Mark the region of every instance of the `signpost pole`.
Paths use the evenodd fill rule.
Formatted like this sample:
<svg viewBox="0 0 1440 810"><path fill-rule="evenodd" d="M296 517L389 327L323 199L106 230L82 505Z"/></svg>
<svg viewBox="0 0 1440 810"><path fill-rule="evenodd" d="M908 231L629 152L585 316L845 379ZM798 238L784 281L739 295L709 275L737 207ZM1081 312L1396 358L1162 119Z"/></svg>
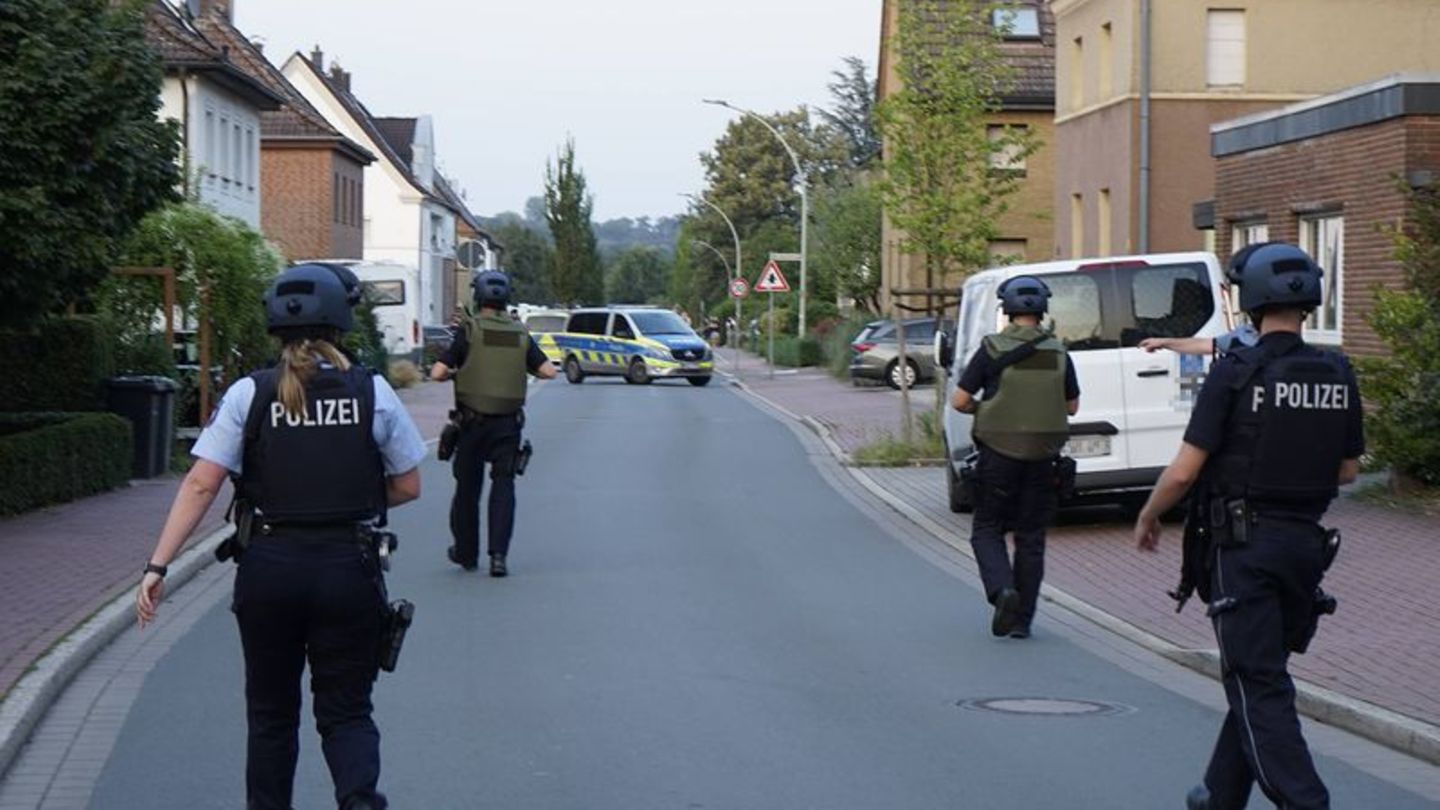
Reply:
<svg viewBox="0 0 1440 810"><path fill-rule="evenodd" d="M768 330L768 351L769 377L773 380L775 371L774 358L774 336L775 332L774 313L774 293L767 293L769 315L767 320Z"/></svg>

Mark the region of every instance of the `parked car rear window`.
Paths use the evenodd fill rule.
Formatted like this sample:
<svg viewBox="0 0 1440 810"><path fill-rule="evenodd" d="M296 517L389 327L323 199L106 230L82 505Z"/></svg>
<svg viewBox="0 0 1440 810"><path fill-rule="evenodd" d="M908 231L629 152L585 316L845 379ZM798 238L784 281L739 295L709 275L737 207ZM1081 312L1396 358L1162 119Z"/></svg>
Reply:
<svg viewBox="0 0 1440 810"><path fill-rule="evenodd" d="M578 313L571 316L569 321L568 332L581 334L604 335L605 329L609 313L598 312L596 313Z"/></svg>

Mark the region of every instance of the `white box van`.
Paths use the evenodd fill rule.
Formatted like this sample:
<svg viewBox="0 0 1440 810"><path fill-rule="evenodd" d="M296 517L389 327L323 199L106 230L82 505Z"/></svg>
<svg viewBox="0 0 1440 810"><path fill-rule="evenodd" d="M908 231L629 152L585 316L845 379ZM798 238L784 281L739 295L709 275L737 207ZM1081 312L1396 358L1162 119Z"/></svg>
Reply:
<svg viewBox="0 0 1440 810"><path fill-rule="evenodd" d="M1147 353L1137 345L1145 337L1212 337L1227 331L1229 320L1222 287L1223 273L1213 253L1199 252L1062 261L991 269L971 276L963 285L956 335L937 335L937 353L944 368L943 342L953 347L953 362L948 365L947 395L952 395L958 378L985 336L1003 328L1007 323L996 291L1003 280L1027 274L1043 279L1053 292L1045 324L1064 342L1075 366L1081 391L1079 412L1070 419L1071 439L1063 452L1077 461L1077 500L1129 503L1142 499L1177 452L1211 358L1163 351ZM972 417L947 406L943 423L950 508L959 513L973 507L958 479L964 459L973 452Z"/></svg>
<svg viewBox="0 0 1440 810"><path fill-rule="evenodd" d="M384 346L391 357L419 361L423 344L423 333L421 316L420 274L415 268L393 262L367 261L352 259L315 259L311 261L344 266L356 274L371 301Z"/></svg>

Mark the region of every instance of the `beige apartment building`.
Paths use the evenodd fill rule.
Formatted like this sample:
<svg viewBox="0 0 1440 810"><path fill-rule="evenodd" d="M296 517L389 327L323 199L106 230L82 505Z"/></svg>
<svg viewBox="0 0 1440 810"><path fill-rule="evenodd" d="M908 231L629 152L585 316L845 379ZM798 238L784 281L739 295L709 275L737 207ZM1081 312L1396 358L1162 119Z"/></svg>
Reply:
<svg viewBox="0 0 1440 810"><path fill-rule="evenodd" d="M992 253L999 258L1020 262L1045 261L1054 253L1052 205L1055 177L1053 122L1055 115L1055 25L1044 0L1017 0L1009 20L1009 33L1001 50L1015 72L1015 82L1002 99L1003 108L989 121L990 128L1023 127L1034 132L1040 147L1024 160L1009 160L996 165L1001 170L1023 172L1024 180L1009 199L1009 210L1001 221L1001 237L992 243ZM960 276L927 280L923 261L900 250L904 236L885 219L883 226L880 306L888 311L891 289L959 289ZM878 97L882 100L898 89L899 82L892 45L900 0L884 0L878 78ZM914 296L902 302L912 306L924 306L924 300ZM953 2L976 2L972 0L949 0Z"/></svg>
<svg viewBox="0 0 1440 810"><path fill-rule="evenodd" d="M1210 128L1214 124L1309 99L1398 72L1440 70L1440 49L1433 44L1440 29L1440 1L1422 0L1052 0L1056 29L1056 166L1054 236L1057 256L1066 258L1214 248L1215 163L1211 158Z"/></svg>

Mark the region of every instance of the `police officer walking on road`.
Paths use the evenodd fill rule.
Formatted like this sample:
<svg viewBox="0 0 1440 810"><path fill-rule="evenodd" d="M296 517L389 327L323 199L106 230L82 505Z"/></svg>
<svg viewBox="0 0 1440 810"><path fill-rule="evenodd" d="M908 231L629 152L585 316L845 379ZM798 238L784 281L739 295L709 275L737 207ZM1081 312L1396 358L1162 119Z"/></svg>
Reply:
<svg viewBox="0 0 1440 810"><path fill-rule="evenodd" d="M1056 471L1059 453L1068 438L1068 417L1078 410L1080 393L1075 370L1062 342L1040 326L1051 294L1044 282L1032 276L1015 276L1000 286L999 296L1010 323L1002 332L986 337L958 381L951 405L958 411L976 414L972 433L979 453L971 543L988 600L994 607L991 631L996 637L1029 638L1043 576L1046 527L1057 505ZM1007 552L1005 533L1014 530L1014 564Z"/></svg>
<svg viewBox="0 0 1440 810"><path fill-rule="evenodd" d="M1303 250L1274 242L1253 251L1233 273L1240 287L1240 305L1261 332L1257 346L1234 350L1214 363L1199 396L1178 455L1163 473L1136 523L1135 536L1141 550L1155 550L1160 536L1159 517L1179 503L1193 486L1210 521L1209 578L1200 595L1208 601L1220 652L1223 683L1229 707L1203 781L1186 799L1190 810L1238 810L1245 807L1254 782L1275 806L1292 810L1322 810L1329 807L1329 795L1314 766L1296 713L1294 685L1287 670L1289 654L1306 650L1320 614L1335 608L1318 586L1338 547L1338 535L1318 525L1340 485L1355 480L1364 448L1360 395L1353 372L1344 355L1306 345L1301 334L1306 317L1322 300L1322 271Z"/></svg>
<svg viewBox="0 0 1440 810"><path fill-rule="evenodd" d="M453 470L456 486L449 517L454 543L447 551L448 559L468 571L478 568L479 542L479 507L485 464L490 464L491 486L488 503L488 538L489 572L492 577L506 577L508 551L514 524L516 467L523 463L521 443L528 373L547 380L556 377L555 370L526 329L506 312L511 293L509 278L499 271L482 271L472 281L477 312L464 320L452 343L431 368L431 379L438 381L454 378L459 432L453 448Z"/></svg>
<svg viewBox="0 0 1440 810"><path fill-rule="evenodd" d="M353 322L344 287L328 267L300 264L279 274L264 297L268 328L283 344L278 365L235 382L192 450L197 460L179 489L136 596L141 627L155 619L168 566L210 506L228 473L237 475L237 495L253 507L253 530L239 559L233 603L244 651L248 736L246 771L247 807L253 810L290 809L297 758L302 672L309 661L315 715L338 806L344 810L378 810L388 804L377 788L380 767L378 730L372 719L371 691L379 667L383 630L389 611L377 550L365 542L370 524L388 508L419 497L418 465L426 452L418 431L386 380L349 363L335 346Z"/></svg>

